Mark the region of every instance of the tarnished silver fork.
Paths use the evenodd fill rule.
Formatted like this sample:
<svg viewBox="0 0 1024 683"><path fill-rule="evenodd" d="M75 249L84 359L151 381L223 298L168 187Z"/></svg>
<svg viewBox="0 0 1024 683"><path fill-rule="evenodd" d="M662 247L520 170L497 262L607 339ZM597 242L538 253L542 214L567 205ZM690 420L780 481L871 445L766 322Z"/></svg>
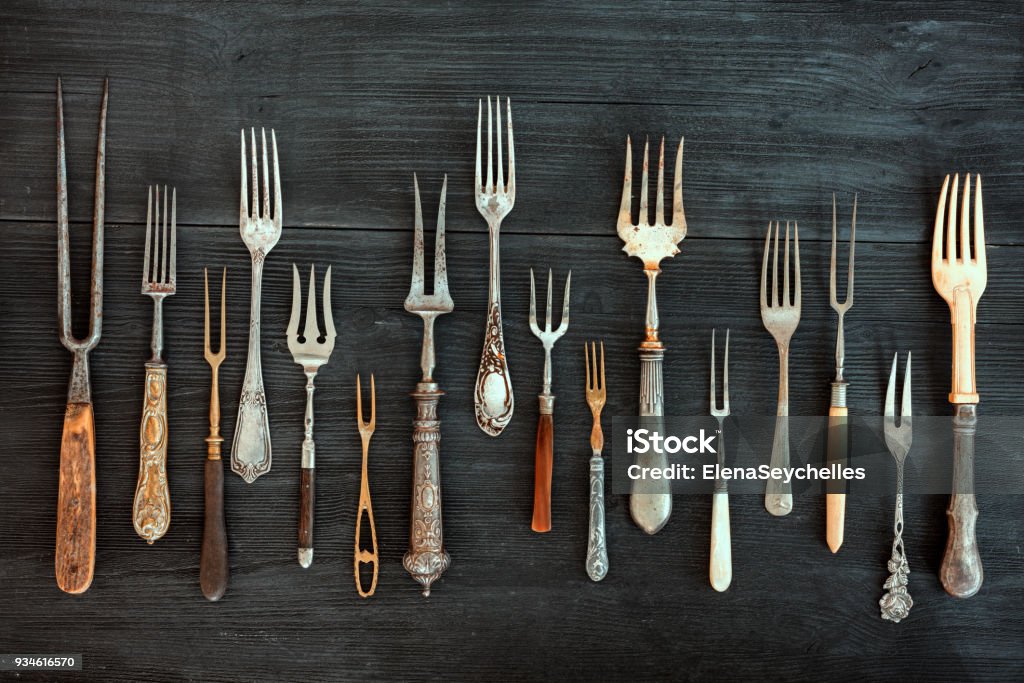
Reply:
<svg viewBox="0 0 1024 683"><path fill-rule="evenodd" d="M478 106L478 119L475 182L475 199L477 209L487 222L489 231L489 269L488 310L483 348L474 392L476 420L481 429L490 436L498 436L511 420L514 409L514 398L503 336L500 288L500 259L499 236L501 223L514 206L516 189L514 147L510 103L506 97L507 121L507 137L509 164L507 186L505 182L502 155L500 98L496 98L496 111L497 182L493 182L491 102L488 96L487 159L486 185L482 173L482 100Z"/></svg>
<svg viewBox="0 0 1024 683"><path fill-rule="evenodd" d="M773 231L771 221L767 232L763 259L760 298L760 308L763 324L776 341L779 354L779 383L776 424L771 459L771 468L784 468L789 466L789 437L788 426L789 404L788 378L790 341L800 321L801 309L801 289L798 229L797 224L793 222L794 244L794 289L790 291L790 224L787 220L783 272L783 286L780 300L778 285L778 259L780 222L776 221L774 227L774 251L772 270L771 300L767 295L767 283L769 256L771 249ZM766 488L765 506L770 513L778 517L792 512L793 502L790 483L769 478Z"/></svg>
<svg viewBox="0 0 1024 683"><path fill-rule="evenodd" d="M320 367L327 364L335 344L336 332L332 317L330 286L331 282L331 267L326 270L322 293L324 325L323 342L319 341L316 305L315 276L315 265L311 268L304 329L300 335L298 330L301 310L301 284L297 268L293 263L293 291L291 316L286 332L289 349L295 362L301 366L307 379L304 427L304 438L302 446L300 489L300 511L297 553L299 564L304 567L309 567L313 559L313 532L315 505L315 444L313 436L314 420L313 404L315 389L314 381Z"/></svg>
<svg viewBox="0 0 1024 683"><path fill-rule="evenodd" d="M164 536L169 527L171 508L167 473L168 433L167 392L167 365L162 358L163 344L163 300L176 292L176 189L172 188L170 212L170 228L168 232L168 193L165 185L162 212L160 204L160 187L156 187L155 199L152 185L148 195L144 264L141 293L153 298L154 308L151 344L152 356L145 364L145 389L140 431L140 455L139 470L133 508L133 524L138 535L150 544Z"/></svg>
<svg viewBox="0 0 1024 683"><path fill-rule="evenodd" d="M271 213L266 133L262 130L262 210L260 200L255 131L251 128L251 161L252 197L251 210L247 203L246 143L243 130L241 134L241 169L240 230L242 239L250 252L252 263L251 303L247 362L232 445L231 458L232 469L250 483L271 469L271 445L267 404L262 375L260 341L260 319L262 272L266 256L277 243L282 233L282 199L276 137L272 128L274 198L273 209Z"/></svg>
<svg viewBox="0 0 1024 683"><path fill-rule="evenodd" d="M883 587L886 591L879 603L882 619L898 622L909 614L913 601L907 590L909 569L902 536L904 528L903 505L904 465L912 443L911 374L911 354L908 352L904 378L899 426L896 425L895 394L898 354L894 358L887 388L884 413L884 435L887 446L897 465L897 491L892 554L888 564L890 575Z"/></svg>

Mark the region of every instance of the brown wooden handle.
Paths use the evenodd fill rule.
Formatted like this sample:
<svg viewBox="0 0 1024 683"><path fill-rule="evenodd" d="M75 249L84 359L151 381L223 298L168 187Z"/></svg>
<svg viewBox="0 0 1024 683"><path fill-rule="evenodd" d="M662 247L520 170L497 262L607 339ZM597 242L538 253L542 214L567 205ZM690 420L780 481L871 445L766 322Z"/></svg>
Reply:
<svg viewBox="0 0 1024 683"><path fill-rule="evenodd" d="M548 532L551 528L551 494L553 463L553 415L549 413L540 413L536 439L535 462L535 480L532 528L535 532Z"/></svg>
<svg viewBox="0 0 1024 683"><path fill-rule="evenodd" d="M133 508L133 525L138 535L151 544L166 534L171 517L171 508L167 472L168 432L167 401L167 366L163 364L152 364L146 363L145 392L140 430L140 449L139 470Z"/></svg>
<svg viewBox="0 0 1024 683"><path fill-rule="evenodd" d="M211 601L217 601L225 594L229 576L228 550L223 499L223 463L221 458L205 460L205 520L200 562L200 586L205 597Z"/></svg>
<svg viewBox="0 0 1024 683"><path fill-rule="evenodd" d="M847 429L848 407L830 406L829 412L827 456L829 465L836 464L846 467L848 460L848 433ZM828 492L826 496L826 537L827 545L833 553L837 553L844 540L844 536L846 501L846 494L842 492ZM846 488L838 486L834 488ZM832 486L830 481L830 491Z"/></svg>
<svg viewBox="0 0 1024 683"><path fill-rule="evenodd" d="M300 507L298 537L298 558L300 565L307 568L311 565L313 557L313 532L315 501L315 468L301 468L300 489Z"/></svg>
<svg viewBox="0 0 1024 683"><path fill-rule="evenodd" d="M93 578L95 559L96 519L95 506L95 431L92 405L87 403L67 404L61 444L55 563L56 580L60 589L68 593L82 593L88 589Z"/></svg>

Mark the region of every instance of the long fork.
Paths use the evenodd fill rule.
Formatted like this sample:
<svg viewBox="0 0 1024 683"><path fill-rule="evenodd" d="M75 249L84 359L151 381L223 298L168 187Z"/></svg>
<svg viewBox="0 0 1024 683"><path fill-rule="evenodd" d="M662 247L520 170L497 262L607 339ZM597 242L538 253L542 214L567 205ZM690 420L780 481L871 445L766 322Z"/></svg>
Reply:
<svg viewBox="0 0 1024 683"><path fill-rule="evenodd" d="M378 579L379 561L377 539L368 479L368 452L371 439L375 430L376 413L375 408L375 377L371 373L371 415L368 422L364 422L360 378L357 374L357 423L362 445L362 459L360 492L356 525L354 549L354 572L358 595L364 598L374 595ZM361 531L365 514L369 524L372 551L364 550L361 543ZM363 564L372 564L372 581L369 589L364 589L360 571Z"/></svg>
<svg viewBox="0 0 1024 683"><path fill-rule="evenodd" d="M133 508L133 524L138 535L150 544L164 536L169 527L171 510L166 459L169 440L167 406L167 363L162 359L163 339L163 300L176 292L176 189L172 188L170 212L170 227L168 240L168 193L165 185L162 212L160 204L160 186L156 187L155 199L152 185L148 192L144 263L141 293L152 298L154 307L151 345L152 357L145 364L145 389L140 431L140 455L139 470Z"/></svg>
<svg viewBox="0 0 1024 683"><path fill-rule="evenodd" d="M981 176L976 176L973 222L973 249L971 237L971 178L969 173L965 180L962 209L958 226L957 199L959 177L957 173L948 194L949 212L946 220L947 193L950 178L947 174L942 187L934 228L931 269L933 285L950 307L953 332L952 387L949 400L955 407L953 427L954 437L953 491L948 510L949 536L939 575L947 592L955 597L970 597L979 590L983 580L983 571L975 534L975 527L978 513L974 493L974 438L977 422L976 406L979 401L975 380L975 326L978 302L987 286L987 261L985 247ZM943 253L943 235L945 231L945 249Z"/></svg>
<svg viewBox="0 0 1024 683"><path fill-rule="evenodd" d="M879 602L882 619L898 622L909 614L913 601L907 590L909 569L902 536L904 528L903 505L904 465L912 443L911 376L911 354L908 352L903 385L900 424L896 426L895 393L898 353L894 357L887 389L884 413L884 435L887 446L897 465L897 491L892 554L888 564L890 574L883 586L885 593Z"/></svg>
<svg viewBox="0 0 1024 683"><path fill-rule="evenodd" d="M55 574L59 589L69 593L81 593L89 588L94 574L96 532L95 431L89 372L88 355L98 344L102 331L104 210L105 202L105 142L108 84L105 80L100 113L95 178L89 334L83 339L76 338L72 331L70 277L70 247L62 92L61 80L57 79L57 181L58 227L58 320L61 344L74 355L61 442L55 558Z"/></svg>
<svg viewBox="0 0 1024 683"><path fill-rule="evenodd" d="M536 297L534 273L531 267L531 295L529 315L530 330L542 343L545 355L542 391L539 395L539 416L535 452L535 484L532 529L537 532L546 532L551 530L551 491L553 471L553 416L555 396L551 393L552 381L552 366L551 355L554 343L566 333L569 323L569 314L571 270L567 277L563 299L563 306L560 324L557 329L552 330L552 273L549 269L546 305L546 316L543 331L538 325L536 311Z"/></svg>
<svg viewBox="0 0 1024 683"><path fill-rule="evenodd" d="M250 253L252 264L252 279L248 350L246 366L232 446L231 459L232 470L249 483L271 469L272 455L267 404L262 375L260 341L260 318L262 275L265 258L280 239L282 228L282 199L276 137L272 128L274 200L271 212L266 133L262 130L262 205L261 209L257 164L255 131L251 128L251 156L252 199L250 208L246 201L247 190L246 147L244 131L241 132L240 234Z"/></svg>
<svg viewBox="0 0 1024 683"><path fill-rule="evenodd" d="M778 284L778 262L780 222L776 221L774 227L774 244L771 287L771 300L767 294L767 282L769 255L771 250L773 230L770 221L766 239L763 259L760 298L760 307L763 324L776 341L779 354L779 383L776 424L771 457L771 468L784 468L789 466L789 434L788 427L789 405L788 374L790 341L799 323L801 311L801 290L798 229L797 224L793 223L794 243L794 287L791 294L789 257L790 235L790 224L787 220L783 270L783 285L780 300ZM769 478L766 487L765 507L770 513L778 517L792 512L793 502L790 483Z"/></svg>
<svg viewBox="0 0 1024 683"><path fill-rule="evenodd" d="M709 573L710 583L715 590L721 592L726 590L731 583L732 575L731 552L731 537L727 480L720 478L715 481L713 497ZM712 336L709 413L718 421L718 450L717 459L720 471L725 466L724 419L730 415L728 369L729 339L730 333L727 328L723 368L723 400L720 407L717 402L715 344L715 329Z"/></svg>
<svg viewBox="0 0 1024 683"><path fill-rule="evenodd" d="M586 560L586 571L591 580L600 581L606 576L609 568L605 523L604 474L604 461L602 455L604 440L600 419L606 400L604 349L603 340L600 345L600 360L598 360L597 349L595 343L585 344L586 382L586 400L592 413L593 423L590 439L592 454L590 461L590 480L588 548Z"/></svg>
<svg viewBox="0 0 1024 683"><path fill-rule="evenodd" d="M436 317L453 311L454 304L449 293L445 255L444 221L447 180L445 176L439 207L436 232L433 294L425 294L423 223L418 182L414 174L415 219L413 268L410 289L404 305L406 311L421 316L424 326L421 359L422 378L412 395L416 403L413 438L414 445L410 534L409 548L403 559L403 565L415 581L423 585L423 596L429 597L431 585L450 566L450 557L444 547L440 471L440 424L437 411L439 399L444 394L433 377L436 362L433 330Z"/></svg>
<svg viewBox="0 0 1024 683"><path fill-rule="evenodd" d="M322 301L323 305L324 329L323 342L319 341L316 306L315 275L315 266L311 266L305 325L301 335L298 329L301 310L301 284L297 267L293 263L293 291L291 317L286 332L289 349L295 362L301 366L307 379L304 427L304 438L302 445L300 486L300 508L297 557L301 567L309 567L313 559L313 530L315 511L315 444L313 436L314 420L313 404L315 389L314 381L320 367L327 363L334 348L336 332L332 317L331 300L331 267L327 269L323 285Z"/></svg>
<svg viewBox="0 0 1024 683"><path fill-rule="evenodd" d="M500 287L500 256L499 237L501 223L514 206L516 189L513 132L509 99L506 98L507 139L509 163L507 186L505 182L502 155L500 98L496 98L496 111L497 182L494 181L492 158L492 119L491 100L488 96L487 158L486 185L482 173L482 100L478 105L478 117L475 182L475 199L477 209L487 222L489 230L489 267L488 310L483 348L474 392L476 420L481 429L490 436L498 436L510 422L514 409L514 400L503 336Z"/></svg>

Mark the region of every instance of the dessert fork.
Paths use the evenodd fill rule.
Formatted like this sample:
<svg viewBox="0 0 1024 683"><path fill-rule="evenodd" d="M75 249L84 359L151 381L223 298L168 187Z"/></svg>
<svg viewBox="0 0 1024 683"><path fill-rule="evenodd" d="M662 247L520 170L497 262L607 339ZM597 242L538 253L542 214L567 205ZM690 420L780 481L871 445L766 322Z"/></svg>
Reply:
<svg viewBox="0 0 1024 683"><path fill-rule="evenodd" d="M886 444L897 465L897 491L892 554L888 564L890 574L882 587L887 591L879 601L882 619L898 622L907 616L914 602L907 590L909 570L902 535L904 527L903 506L904 465L912 443L911 376L911 354L908 352L903 385L900 424L896 427L895 416L895 389L898 353L894 357L887 389L885 404L884 433Z"/></svg>
<svg viewBox="0 0 1024 683"><path fill-rule="evenodd" d="M790 341L800 321L801 307L801 290L798 229L797 224L793 223L794 243L794 289L790 290L789 246L790 242L790 224L787 220L783 272L783 286L780 300L778 288L778 259L780 222L776 221L774 228L774 250L773 255L771 299L767 299L767 285L768 263L773 231L771 221L767 234L763 259L760 298L760 308L763 324L776 341L779 354L779 385L776 423L770 464L772 468L784 468L789 466L789 442L788 421L789 411L788 374ZM765 506L770 513L778 517L792 512L793 502L790 484L773 478L768 480L766 487Z"/></svg>
<svg viewBox="0 0 1024 683"><path fill-rule="evenodd" d="M164 201L162 214L160 204L160 189L157 185L155 203L151 185L148 196L143 278L141 293L153 298L154 308L151 344L152 356L146 363L145 391L140 431L140 455L139 470L133 508L133 524L138 535L150 544L162 537L169 527L171 508L167 476L168 428L167 405L167 363L162 359L163 339L163 298L175 294L176 282L176 189L172 187L172 199L170 213L170 239L168 245L168 225L167 188L164 186Z"/></svg>
<svg viewBox="0 0 1024 683"><path fill-rule="evenodd" d="M252 201L251 209L247 206L246 149L244 130L241 134L241 172L240 227L241 236L250 253L252 262L252 278L248 354L231 453L232 469L250 483L271 469L271 443L266 398L262 377L260 339L261 324L260 319L262 274L265 258L279 240L282 230L282 199L276 137L272 128L274 200L271 212L266 133L262 131L262 206L261 210L257 164L255 131L251 128L251 157Z"/></svg>
<svg viewBox="0 0 1024 683"><path fill-rule="evenodd" d="M204 526L200 563L200 586L205 597L211 601L218 601L226 591L229 573L228 552L223 496L223 467L221 453L221 446L224 440L220 433L219 368L226 356L226 267L222 274L220 310L220 337L219 350L214 354L210 339L210 313L208 280L206 268L204 272L204 357L211 369L211 385L209 419L209 434L206 438L207 452L204 475L204 501L205 505Z"/></svg>
<svg viewBox="0 0 1024 683"><path fill-rule="evenodd" d="M717 591L722 592L728 589L732 576L731 551L731 537L727 480L720 478L715 481L713 497L709 576L712 587ZM717 459L720 471L725 465L724 419L730 415L728 372L729 332L727 329L723 368L723 400L720 407L717 402L715 347L715 331L713 330L712 341L710 387L710 414L718 421L718 450Z"/></svg>
<svg viewBox="0 0 1024 683"><path fill-rule="evenodd" d="M949 193L949 214L946 220L946 207L949 176L945 178L940 195L934 230L931 266L933 286L950 307L953 332L952 387L949 400L955 407L953 427L954 447L953 491L948 510L949 536L939 576L947 593L957 597L971 597L979 590L983 580L983 571L975 535L975 526L978 513L974 493L974 438L977 422L976 406L980 399L975 385L975 326L978 302L985 290L987 282L987 263L985 245L981 177L976 175L973 223L973 249L971 238L971 175L966 176L961 214L957 220L957 198L959 177L957 173ZM945 226L945 255L942 249Z"/></svg>
<svg viewBox="0 0 1024 683"><path fill-rule="evenodd" d="M590 461L590 510L586 570L589 577L594 581L600 581L607 575L609 564L606 541L604 485L604 461L602 455L604 440L600 419L601 413L606 402L606 391L603 341L600 345L600 362L598 359L596 346L592 341L589 346L585 343L586 383L586 399L592 413L593 423L590 439L592 454Z"/></svg>
<svg viewBox="0 0 1024 683"><path fill-rule="evenodd" d="M371 373L371 416L369 422L363 422L362 394L359 375L357 375L357 422L362 444L362 462L360 492L356 524L354 569L357 592L361 597L366 598L374 594L378 580L379 562L377 539L368 479L368 452L371 439L375 430L375 379ZM362 549L361 534L364 513L368 520L371 538L371 551ZM363 564L372 564L372 582L368 590L364 590L359 567Z"/></svg>
<svg viewBox="0 0 1024 683"><path fill-rule="evenodd" d="M632 189L631 181L632 169L631 140L627 137L626 163L622 196L616 231L625 244L623 251L642 260L648 281L648 292L645 321L646 335L639 348L641 371L639 413L651 430L663 433L663 381L662 370L665 347L658 337L659 325L655 286L661 260L679 253L677 243L684 239L687 231L682 192L682 167L683 141L681 137L676 156L673 189L672 222L666 225L664 215L664 137L659 155L655 220L651 225L648 207L648 145L645 141L638 224L633 224L631 213ZM648 534L657 533L666 523L671 513L672 501L669 481L665 479L638 479L633 481L630 499L630 512L635 523ZM657 453L653 452L637 456L637 464L644 467L664 469L668 463L664 453Z"/></svg>
<svg viewBox="0 0 1024 683"><path fill-rule="evenodd" d="M304 439L302 445L300 488L300 511L297 553L299 564L304 567L309 567L313 559L313 532L315 504L315 444L313 436L314 420L313 402L315 390L314 381L319 369L328 362L334 347L336 332L332 318L330 287L331 281L331 268L327 267L322 294L324 325L323 342L319 341L316 306L315 277L315 266L311 266L305 324L302 334L298 331L301 308L301 285L297 268L293 263L293 291L291 317L286 332L288 347L295 363L301 365L307 379L304 427Z"/></svg>
<svg viewBox="0 0 1024 683"><path fill-rule="evenodd" d="M545 326L543 330L538 326L536 311L536 296L534 274L531 267L531 294L529 320L531 331L542 342L545 354L542 392L539 396L539 419L536 439L535 458L535 484L532 529L537 532L546 532L551 530L551 492L553 469L553 413L555 396L551 393L552 379L551 355L554 344L567 330L569 323L569 298L571 278L571 270L567 277L563 299L563 308L560 324L556 330L552 331L552 274L550 269L547 290Z"/></svg>
<svg viewBox="0 0 1024 683"><path fill-rule="evenodd" d="M490 436L498 436L510 422L514 409L514 399L503 337L500 286L500 260L499 237L501 223L514 206L516 190L513 133L509 101L506 97L507 121L507 137L509 164L507 186L504 177L501 136L500 98L496 98L496 111L497 183L493 181L491 109L491 101L488 96L487 161L486 185L482 173L482 101L478 103L478 120L475 177L475 199L477 209L487 222L489 231L489 265L488 310L483 349L474 392L476 420L481 429Z"/></svg>

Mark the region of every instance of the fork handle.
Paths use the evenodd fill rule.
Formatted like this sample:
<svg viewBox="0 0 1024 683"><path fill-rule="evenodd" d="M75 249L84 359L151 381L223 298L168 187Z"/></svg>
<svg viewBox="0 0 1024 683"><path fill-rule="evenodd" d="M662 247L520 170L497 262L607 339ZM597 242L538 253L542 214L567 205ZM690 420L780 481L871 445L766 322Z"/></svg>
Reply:
<svg viewBox="0 0 1024 683"><path fill-rule="evenodd" d="M731 537L728 493L724 491L713 492L709 577L711 585L716 591L723 592L730 586L732 577L731 546Z"/></svg>
<svg viewBox="0 0 1024 683"><path fill-rule="evenodd" d="M604 460L600 454L594 454L590 460L590 511L588 541L588 549L586 561L586 568L588 576L595 582L603 579L607 574L609 567L606 536L605 520L604 473Z"/></svg>
<svg viewBox="0 0 1024 683"><path fill-rule="evenodd" d="M308 568L313 560L313 531L315 511L315 442L313 437L314 415L313 401L315 393L314 377L316 372L307 372L306 399L304 422L304 438L302 444L300 484L300 502L297 559L302 567Z"/></svg>
<svg viewBox="0 0 1024 683"><path fill-rule="evenodd" d="M354 572L357 591L361 597L366 598L373 595L377 585L379 569L379 560L377 540L373 513L366 470L366 451L364 450L363 470L356 526L354 549ZM372 550L363 550L361 542L361 533L364 515L369 523ZM360 572L362 564L372 564L372 575L371 584L368 590L364 588Z"/></svg>
<svg viewBox="0 0 1024 683"><path fill-rule="evenodd" d="M87 590L93 578L95 559L96 516L95 509L95 431L92 403L67 403L61 445L56 536L55 571L58 586L64 592L76 594Z"/></svg>
<svg viewBox="0 0 1024 683"><path fill-rule="evenodd" d="M204 483L204 494L205 504L204 527L200 561L200 586L204 596L211 601L218 601L226 592L229 574L228 550L223 498L223 464L219 454L219 444L217 444L218 453L216 458L208 456L205 462Z"/></svg>
<svg viewBox="0 0 1024 683"><path fill-rule="evenodd" d="M650 430L664 434L663 403L663 366L664 348L660 342L644 342L639 351L641 371L639 412L641 425ZM642 478L631 481L630 510L632 519L645 532L652 535L661 530L667 522L672 510L672 498L669 479ZM643 468L658 468L663 469L668 465L665 453L655 453L652 448L646 453L637 455L635 464Z"/></svg>
<svg viewBox="0 0 1024 683"><path fill-rule="evenodd" d="M264 256L253 257L249 333L247 361L231 450L231 469L249 483L269 471L272 464L272 446L269 431L269 419L261 365L261 318L260 314L263 261Z"/></svg>
<svg viewBox="0 0 1024 683"><path fill-rule="evenodd" d="M535 459L535 480L532 525L533 531L543 533L551 530L551 495L553 468L553 418L554 396L542 394L539 397L540 411L536 438Z"/></svg>
<svg viewBox="0 0 1024 683"><path fill-rule="evenodd" d="M167 472L168 427L167 404L167 365L162 363L145 363L145 389L140 431L140 443L139 470L133 508L133 525L138 535L150 544L164 536L168 529L171 516L171 508Z"/></svg>
<svg viewBox="0 0 1024 683"><path fill-rule="evenodd" d="M954 291L950 308L951 314L953 344L952 365L952 388L948 400L955 405L974 404L979 403L979 396L976 390L975 375L975 323L976 303L968 288L959 288Z"/></svg>
<svg viewBox="0 0 1024 683"><path fill-rule="evenodd" d="M978 512L974 492L974 439L977 421L975 404L958 405L953 424L954 442L954 457L953 490L947 514L949 525L949 536L940 571L940 578L945 589L950 595L963 598L970 597L977 593L983 583L983 569L976 539L975 529Z"/></svg>
<svg viewBox="0 0 1024 683"><path fill-rule="evenodd" d="M847 466L848 456L848 407L832 405L829 410L827 456L829 465L838 464L842 467ZM833 553L837 553L844 540L845 512L846 508L846 493L830 492L826 494L826 537L827 545ZM829 486L835 486L830 479ZM841 485L835 485L836 490Z"/></svg>

